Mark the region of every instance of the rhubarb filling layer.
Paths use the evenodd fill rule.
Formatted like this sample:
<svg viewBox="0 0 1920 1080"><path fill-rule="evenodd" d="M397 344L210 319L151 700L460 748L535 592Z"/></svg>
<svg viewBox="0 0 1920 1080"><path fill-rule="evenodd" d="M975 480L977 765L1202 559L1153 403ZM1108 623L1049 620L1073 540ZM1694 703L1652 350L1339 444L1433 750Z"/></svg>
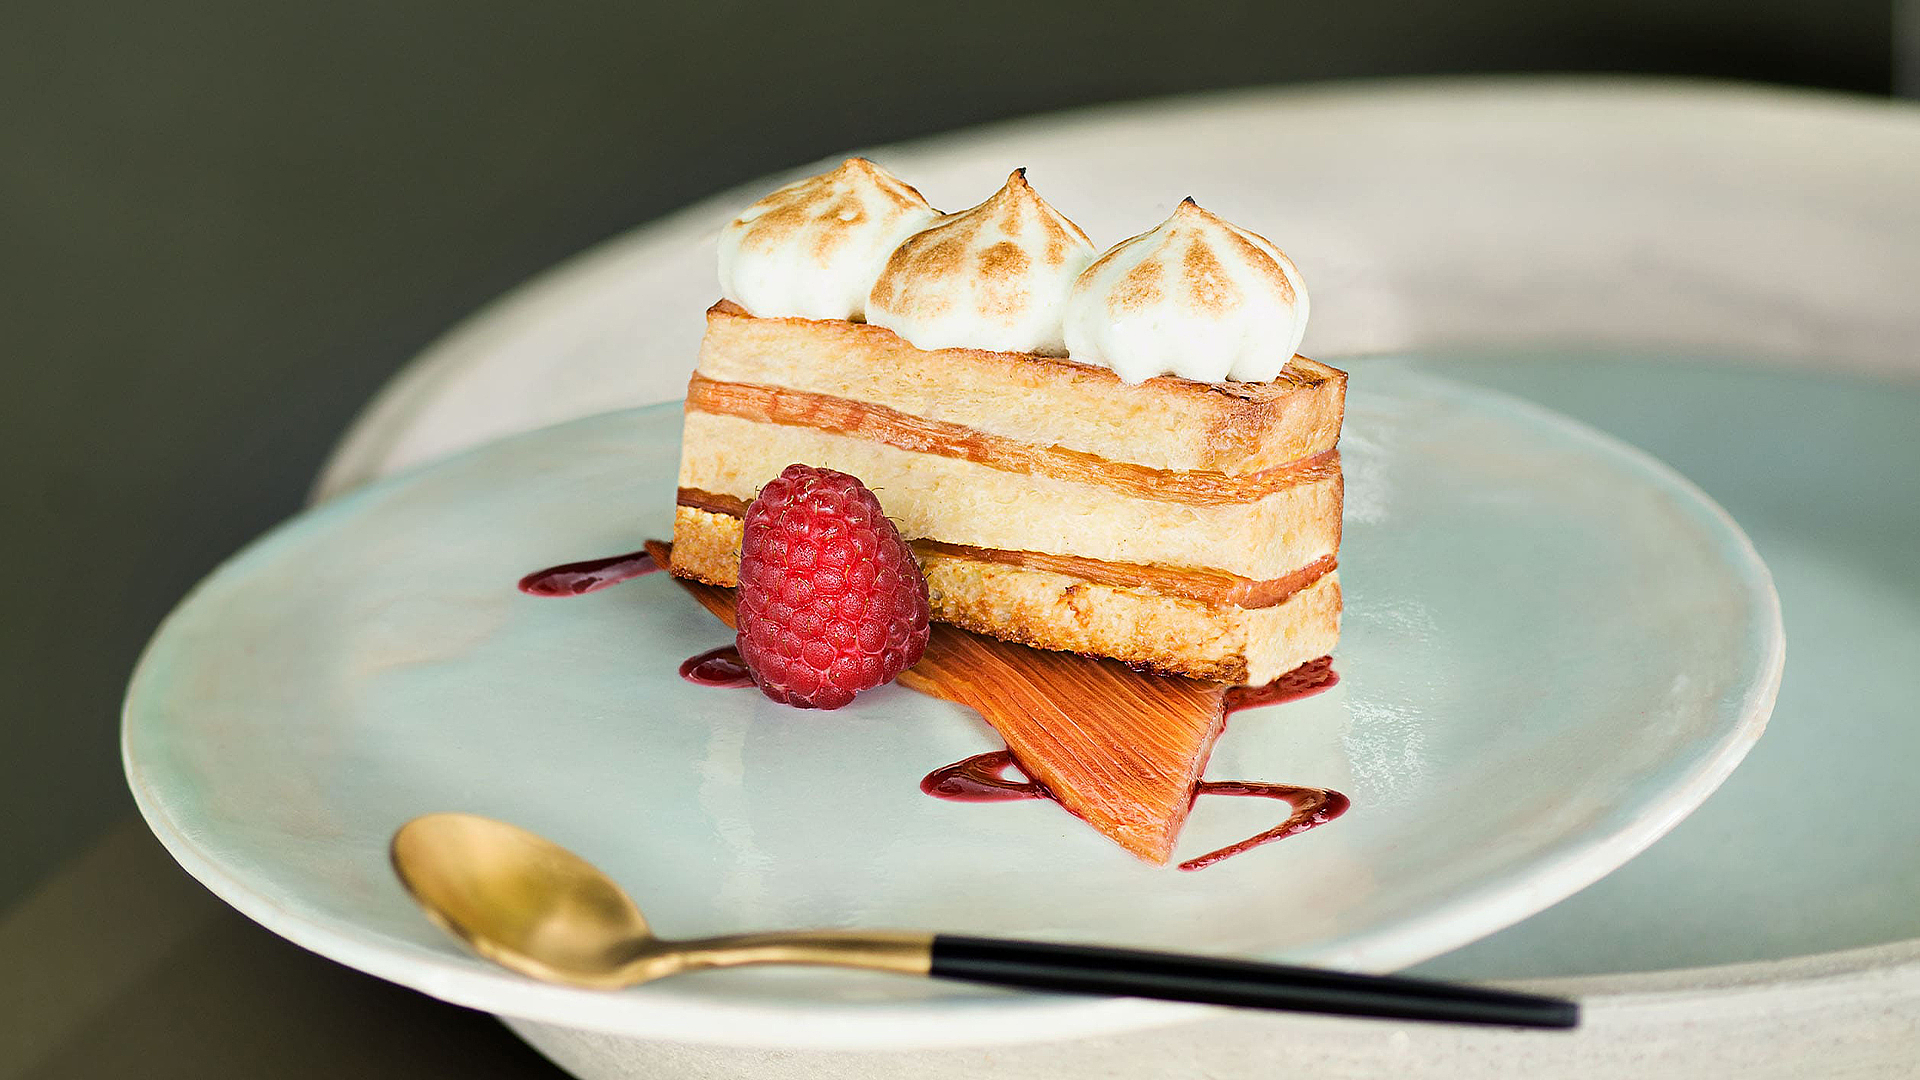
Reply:
<svg viewBox="0 0 1920 1080"><path fill-rule="evenodd" d="M1246 503L1285 489L1339 474L1338 451L1328 450L1276 468L1237 477L1209 470L1164 470L1113 460L1057 446L1042 446L984 433L963 425L926 419L880 405L775 386L717 381L696 373L689 382L686 403L687 412L731 416L769 424L809 428L914 452L967 461L1001 471L1106 487L1129 496L1199 506Z"/></svg>
<svg viewBox="0 0 1920 1080"><path fill-rule="evenodd" d="M915 552L924 556L931 554L1047 571L1110 587L1136 589L1218 605L1230 605L1250 610L1277 606L1336 569L1338 560L1330 554L1286 575L1266 580L1255 580L1226 572L1135 564L1037 552L1004 550L921 539L912 541ZM736 518L745 516L746 502L738 497L680 487L677 500L681 506Z"/></svg>

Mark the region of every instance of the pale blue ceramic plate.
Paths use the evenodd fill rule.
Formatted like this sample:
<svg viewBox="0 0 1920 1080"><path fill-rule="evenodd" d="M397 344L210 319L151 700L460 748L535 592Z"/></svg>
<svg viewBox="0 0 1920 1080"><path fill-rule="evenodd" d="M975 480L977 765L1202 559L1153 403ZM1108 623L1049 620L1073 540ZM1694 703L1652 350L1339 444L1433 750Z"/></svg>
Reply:
<svg viewBox="0 0 1920 1080"><path fill-rule="evenodd" d="M471 810L519 822L578 850L630 886L661 931L675 935L800 925L905 926L1174 947L1385 970L1434 956L1539 910L1618 866L1674 825L1720 783L1761 733L1783 660L1779 612L1767 571L1736 525L1685 480L1636 450L1532 405L1424 375L1384 370L1354 384L1343 447L1350 494L1342 573L1349 607L1335 691L1236 721L1209 773L1340 787L1355 805L1338 823L1195 875L1141 865L1049 804L944 804L917 791L926 770L995 744L990 731L965 710L888 687L831 716L788 711L750 692L700 689L677 678L678 661L729 636L661 575L583 598L541 601L514 591L518 576L546 564L629 549L668 530L679 425L673 407L597 417L505 441L341 498L275 531L214 574L167 621L133 677L123 731L130 784L154 831L187 868L246 914L313 950L434 995L508 1015L643 1036L737 1042L916 1044L1071 1036L1185 1014L1151 1003L999 994L905 980L813 973L726 972L605 995L537 984L479 962L423 920L389 874L384 845L397 824L427 810ZM1193 851L1269 825L1264 805L1201 806L1186 837Z"/></svg>
<svg viewBox="0 0 1920 1080"><path fill-rule="evenodd" d="M1615 433L1683 471L1743 523L1775 576L1792 645L1777 708L1765 739L1731 780L1671 835L1599 883L1510 929L1431 962L1426 971L1451 978L1510 978L1609 974L1770 961L1920 938L1920 803L1911 793L1920 744L1913 681L1920 645L1920 383L1654 353L1559 347L1548 352L1501 350L1431 357L1415 366L1523 395ZM1403 362L1353 360L1357 379Z"/></svg>

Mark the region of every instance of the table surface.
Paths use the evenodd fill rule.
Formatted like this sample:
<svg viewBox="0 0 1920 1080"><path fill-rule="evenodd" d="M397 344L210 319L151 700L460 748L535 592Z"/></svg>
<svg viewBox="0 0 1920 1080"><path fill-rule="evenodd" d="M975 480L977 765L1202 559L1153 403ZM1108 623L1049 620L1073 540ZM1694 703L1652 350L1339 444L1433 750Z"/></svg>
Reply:
<svg viewBox="0 0 1920 1080"><path fill-rule="evenodd" d="M0 988L0 1079L112 1075L203 1077L208 1075L541 1077L563 1075L488 1017L432 1001L303 952L229 910L176 867L135 817L113 823L92 845L0 914L0 969L10 976Z"/></svg>

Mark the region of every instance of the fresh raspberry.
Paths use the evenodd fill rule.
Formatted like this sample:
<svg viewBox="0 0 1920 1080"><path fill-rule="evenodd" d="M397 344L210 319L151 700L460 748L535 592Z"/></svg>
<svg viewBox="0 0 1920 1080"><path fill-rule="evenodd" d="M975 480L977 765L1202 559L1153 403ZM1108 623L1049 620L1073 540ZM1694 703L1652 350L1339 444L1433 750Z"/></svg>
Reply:
<svg viewBox="0 0 1920 1080"><path fill-rule="evenodd" d="M761 489L745 513L737 609L737 649L758 686L773 700L805 708L835 709L848 704L857 693L890 681L920 659L930 635L927 586L908 548L872 493L855 476L795 463Z"/></svg>

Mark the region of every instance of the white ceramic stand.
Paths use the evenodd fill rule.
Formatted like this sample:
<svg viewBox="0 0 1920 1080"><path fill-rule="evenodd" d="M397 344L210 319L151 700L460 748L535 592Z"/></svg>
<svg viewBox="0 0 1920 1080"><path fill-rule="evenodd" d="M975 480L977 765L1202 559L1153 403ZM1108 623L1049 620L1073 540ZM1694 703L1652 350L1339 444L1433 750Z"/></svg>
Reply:
<svg viewBox="0 0 1920 1080"><path fill-rule="evenodd" d="M1305 269L1316 303L1305 352L1334 361L1357 354L1552 340L1753 357L1768 363L1912 376L1920 373L1920 108L1831 95L1685 82L1510 79L1403 83L1244 93L1043 118L870 152L945 206L970 204L1016 164L1102 245L1151 225L1185 194L1275 237ZM580 1077L899 1077L1313 1076L1500 1077L1583 1076L1910 1076L1920 1055L1920 940L1894 940L1855 950L1675 971L1541 979L1518 985L1584 998L1588 1022L1573 1035L1548 1035L1217 1012L1199 1020L1080 1041L918 1052L723 1047L636 1041L508 1019L520 1035ZM506 433L604 409L678 397L691 366L703 309L714 297L711 233L774 179L705 202L589 253L517 291L449 335L392 384L345 439L317 488L323 496L406 465ZM1789 683L1793 678L1793 610L1789 596Z"/></svg>

